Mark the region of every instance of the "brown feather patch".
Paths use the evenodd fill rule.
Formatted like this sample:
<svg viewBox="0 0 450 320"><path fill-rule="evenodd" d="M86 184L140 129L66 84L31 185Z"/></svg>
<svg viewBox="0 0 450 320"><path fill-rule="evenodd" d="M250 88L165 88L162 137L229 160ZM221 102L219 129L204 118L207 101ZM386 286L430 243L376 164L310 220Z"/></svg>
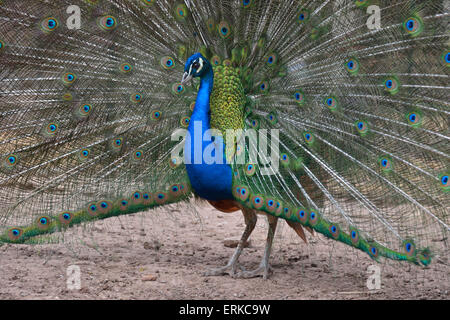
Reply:
<svg viewBox="0 0 450 320"><path fill-rule="evenodd" d="M229 213L234 212L240 210L240 208L236 206L236 204L234 200L220 200L218 201L208 201L213 207L222 212Z"/></svg>
<svg viewBox="0 0 450 320"><path fill-rule="evenodd" d="M286 221L290 227L294 229L294 230L299 236L299 237L305 241L305 243L308 243L306 236L304 232L303 227L300 223L296 222L288 221L286 219Z"/></svg>

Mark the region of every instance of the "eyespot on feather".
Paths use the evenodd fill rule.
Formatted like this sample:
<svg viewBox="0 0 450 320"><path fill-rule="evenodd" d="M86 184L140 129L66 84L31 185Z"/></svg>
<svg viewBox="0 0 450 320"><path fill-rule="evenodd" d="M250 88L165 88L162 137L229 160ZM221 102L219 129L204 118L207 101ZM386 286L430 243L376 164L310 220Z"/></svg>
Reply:
<svg viewBox="0 0 450 320"><path fill-rule="evenodd" d="M50 227L51 222L51 218L47 216L42 216L36 220L36 225L38 228L39 229L43 231L48 230Z"/></svg>
<svg viewBox="0 0 450 320"><path fill-rule="evenodd" d="M307 225L306 224L308 221L308 213L306 209L304 208L299 208L298 210L297 208L296 215L297 217L303 225Z"/></svg>
<svg viewBox="0 0 450 320"><path fill-rule="evenodd" d="M358 230L356 228L350 227L350 235L351 241L354 246L358 246L359 244L359 240L360 238Z"/></svg>
<svg viewBox="0 0 450 320"><path fill-rule="evenodd" d="M310 225L314 227L315 226L317 225L320 219L320 215L314 210L310 211L309 214L308 221Z"/></svg>
<svg viewBox="0 0 450 320"><path fill-rule="evenodd" d="M355 127L357 131L361 136L365 136L369 131L369 127L367 122L364 120L359 120L355 122Z"/></svg>
<svg viewBox="0 0 450 320"><path fill-rule="evenodd" d="M22 237L24 232L22 228L12 228L8 230L8 236L9 240L14 241L18 241Z"/></svg>
<svg viewBox="0 0 450 320"><path fill-rule="evenodd" d="M98 24L101 28L102 29L106 31L110 31L116 28L117 26L117 21L115 17L111 15L105 15L107 16L100 17L98 20Z"/></svg>
<svg viewBox="0 0 450 320"><path fill-rule="evenodd" d="M119 67L120 72L125 73L123 74L127 74L130 73L133 69L132 65L128 63L122 63Z"/></svg>
<svg viewBox="0 0 450 320"><path fill-rule="evenodd" d="M217 29L220 37L224 39L226 39L230 37L232 32L231 33L231 28L227 21L222 21L217 25Z"/></svg>
<svg viewBox="0 0 450 320"><path fill-rule="evenodd" d="M416 37L422 32L424 28L424 24L422 19L416 16L414 16L407 18L403 23L403 27L407 34L408 34L412 37Z"/></svg>
<svg viewBox="0 0 450 320"><path fill-rule="evenodd" d="M3 161L3 167L7 168L5 169L10 169L14 168L17 164L19 159L17 155L13 154L6 155Z"/></svg>
<svg viewBox="0 0 450 320"><path fill-rule="evenodd" d="M171 70L175 68L176 66L175 60L173 57L169 56L165 56L160 59L160 66L165 70Z"/></svg>
<svg viewBox="0 0 450 320"><path fill-rule="evenodd" d="M61 224L64 225L69 225L72 221L74 216L73 213L69 212L62 212L62 213L58 215L58 219Z"/></svg>
<svg viewBox="0 0 450 320"><path fill-rule="evenodd" d="M264 198L263 196L258 194L259 195L252 195L251 200L252 206L256 209L261 209L264 205Z"/></svg>
<svg viewBox="0 0 450 320"><path fill-rule="evenodd" d="M183 3L179 3L175 5L173 10L175 18L180 22L185 22L187 18L189 15L189 11L187 6Z"/></svg>
<svg viewBox="0 0 450 320"><path fill-rule="evenodd" d="M49 33L55 31L59 26L59 20L54 17L48 17L44 19L43 19L40 24L41 29L46 33Z"/></svg>
<svg viewBox="0 0 450 320"><path fill-rule="evenodd" d="M99 215L99 211L96 203L90 203L87 208L87 212L89 216L93 217L97 217Z"/></svg>
<svg viewBox="0 0 450 320"><path fill-rule="evenodd" d="M162 116L162 112L158 110L155 110L151 112L151 117L150 115L151 120L156 121L160 120Z"/></svg>

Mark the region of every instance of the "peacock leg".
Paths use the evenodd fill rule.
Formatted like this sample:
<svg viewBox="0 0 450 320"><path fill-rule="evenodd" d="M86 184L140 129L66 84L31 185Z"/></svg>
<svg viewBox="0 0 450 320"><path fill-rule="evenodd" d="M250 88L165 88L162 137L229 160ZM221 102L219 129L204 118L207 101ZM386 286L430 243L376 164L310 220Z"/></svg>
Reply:
<svg viewBox="0 0 450 320"><path fill-rule="evenodd" d="M236 249L226 266L220 268L208 270L204 275L207 276L217 276L222 275L228 273L234 278L237 274L237 268L243 269L238 263L238 260L244 248L244 246L255 227L257 220L257 216L253 209L242 208L242 212L244 216L246 227L243 233Z"/></svg>
<svg viewBox="0 0 450 320"><path fill-rule="evenodd" d="M238 274L237 277L242 278L251 278L261 276L265 279L268 279L269 273L273 270L270 266L269 261L270 256L274 237L278 219L277 217L267 215L268 219L269 227L267 239L263 257L259 266L259 267L254 270L250 271L243 271Z"/></svg>

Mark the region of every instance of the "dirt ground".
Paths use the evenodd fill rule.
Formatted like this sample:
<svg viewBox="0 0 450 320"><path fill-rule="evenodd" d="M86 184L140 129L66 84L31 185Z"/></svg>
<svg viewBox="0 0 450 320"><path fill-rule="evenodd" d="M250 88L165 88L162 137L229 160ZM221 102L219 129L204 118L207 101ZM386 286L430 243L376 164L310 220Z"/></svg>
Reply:
<svg viewBox="0 0 450 320"><path fill-rule="evenodd" d="M244 227L241 213L223 214L204 204L195 214L188 210L186 205L164 207L159 210L96 222L84 230L80 228L72 230L65 238L75 241L83 240L86 244L6 245L0 247L0 299L291 299L448 299L450 283L448 262L438 258L428 269L395 262L375 263L365 254L319 235L314 236L308 235L310 242L307 246L282 220L279 224L271 260L274 272L269 280L256 279L232 279L227 275L215 277L204 277L203 272L209 268L225 265L234 249L224 246L224 239L239 239ZM240 260L247 269L257 268L263 252L267 230L267 218L260 216L249 246L244 252ZM72 265L79 266L81 273L81 290L71 290L67 289L67 268ZM381 289L370 291L367 287L368 267L374 264L381 268Z"/></svg>

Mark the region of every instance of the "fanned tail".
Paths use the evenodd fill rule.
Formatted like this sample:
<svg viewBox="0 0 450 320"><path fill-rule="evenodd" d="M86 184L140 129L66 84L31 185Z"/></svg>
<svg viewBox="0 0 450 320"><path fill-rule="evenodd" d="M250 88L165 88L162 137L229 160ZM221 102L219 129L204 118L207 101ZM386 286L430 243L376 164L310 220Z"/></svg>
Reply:
<svg viewBox="0 0 450 320"><path fill-rule="evenodd" d="M244 162L233 164L233 195L243 205L292 221L366 252L375 259L381 256L428 265L432 254L448 254L449 208L449 113L448 93L449 51L447 30L449 11L441 1L250 1L212 1L190 0L166 3L150 1L62 1L57 5L39 1L20 3L10 0L0 5L1 118L0 224L4 232L1 241L20 242L40 233L58 229L65 225L64 214L74 223L135 211L187 198L191 190L181 158L172 155L181 141L172 141L171 136L176 128L187 128L197 86L187 87L179 83L186 58L193 52L201 52L213 65L234 68L246 97L242 105L246 130L240 140L261 143L260 136L268 130L267 153L250 160L252 145L238 144L235 157L246 155ZM81 30L67 30L63 22L69 2L78 2L85 24ZM366 13L370 4L379 9L380 25L369 28L369 20L377 18ZM98 213L92 215L92 204Z"/></svg>

